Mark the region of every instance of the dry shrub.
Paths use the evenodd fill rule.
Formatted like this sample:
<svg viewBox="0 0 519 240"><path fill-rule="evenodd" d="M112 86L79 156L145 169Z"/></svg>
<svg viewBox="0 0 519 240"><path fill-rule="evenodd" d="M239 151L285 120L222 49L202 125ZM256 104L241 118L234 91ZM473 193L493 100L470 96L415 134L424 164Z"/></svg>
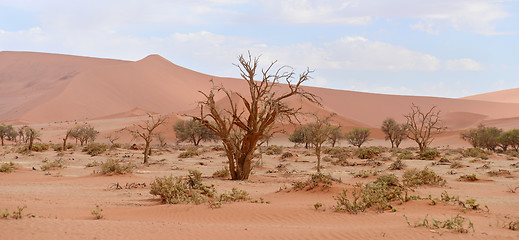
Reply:
<svg viewBox="0 0 519 240"><path fill-rule="evenodd" d="M478 148L471 148L467 149L461 154L465 157L472 157L484 159L488 159L488 154L485 150Z"/></svg>
<svg viewBox="0 0 519 240"><path fill-rule="evenodd" d="M361 159L372 159L380 155L380 150L372 147L368 147L370 148L364 148L358 149L357 153L357 157Z"/></svg>
<svg viewBox="0 0 519 240"><path fill-rule="evenodd" d="M229 176L230 174L230 172L227 166L225 166L225 167L221 169L214 172L212 176L215 177L223 178Z"/></svg>
<svg viewBox="0 0 519 240"><path fill-rule="evenodd" d="M392 170L401 170L405 168L406 166L406 164L400 159L398 159L390 165L389 169Z"/></svg>
<svg viewBox="0 0 519 240"><path fill-rule="evenodd" d="M434 171L430 170L426 167L422 170L413 169L405 171L403 175L403 182L405 186L411 187L415 187L423 185L437 185L442 186L446 184L446 182L441 176L437 175Z"/></svg>
<svg viewBox="0 0 519 240"><path fill-rule="evenodd" d="M419 154L419 158L422 160L433 160L437 157L440 157L440 152L438 150L432 149L428 149Z"/></svg>
<svg viewBox="0 0 519 240"><path fill-rule="evenodd" d="M4 162L6 163L2 163L2 165L0 167L0 172L9 173L14 171L14 165L16 165L12 162L8 162L10 163Z"/></svg>
<svg viewBox="0 0 519 240"><path fill-rule="evenodd" d="M460 233L468 233L469 229L473 229L471 230L474 231L474 226L472 222L467 218L463 217L458 214L454 217L449 218L443 221L435 219L429 221L427 216L421 221L415 223L414 227L426 227L432 229L448 229ZM409 226L412 226L406 216L404 215L406 219ZM467 226L464 225L467 220L468 222Z"/></svg>
<svg viewBox="0 0 519 240"><path fill-rule="evenodd" d="M196 147L190 146L192 147L188 147L185 152L180 153L178 156L178 158L189 158L194 157L199 155L198 148Z"/></svg>
<svg viewBox="0 0 519 240"><path fill-rule="evenodd" d="M105 152L109 147L107 144L97 143L90 143L83 148L82 151L92 156L96 156L101 154Z"/></svg>
<svg viewBox="0 0 519 240"><path fill-rule="evenodd" d="M108 159L108 160L101 164L101 173L107 175L121 174L132 173L133 171L133 165L130 163L125 164L121 164L119 160L115 159Z"/></svg>
<svg viewBox="0 0 519 240"><path fill-rule="evenodd" d="M297 181L292 183L293 189L297 191L305 189L308 191L320 186L322 190L328 190L331 186L334 181L336 182L340 182L340 180L335 179L330 176L332 175L327 175L320 173L314 173L305 181Z"/></svg>
<svg viewBox="0 0 519 240"><path fill-rule="evenodd" d="M468 174L464 175L461 175L459 178L459 180L464 181L475 181L479 180L475 174Z"/></svg>
<svg viewBox="0 0 519 240"><path fill-rule="evenodd" d="M208 197L214 197L216 193L216 190L213 185L209 186L202 183L201 176L201 172L196 170L189 170L189 175L186 177L175 177L171 176L167 177L156 177L154 181L151 184L150 194L160 196L163 202L170 204L191 203L200 204L206 201Z"/></svg>
<svg viewBox="0 0 519 240"><path fill-rule="evenodd" d="M281 154L282 150L283 149L279 146L275 145L271 145L266 148L265 153L267 155L276 155Z"/></svg>
<svg viewBox="0 0 519 240"><path fill-rule="evenodd" d="M59 169L64 168L64 161L60 158L61 159L57 159L51 162L49 162L46 158L44 161L45 164L40 167L43 171L55 169Z"/></svg>

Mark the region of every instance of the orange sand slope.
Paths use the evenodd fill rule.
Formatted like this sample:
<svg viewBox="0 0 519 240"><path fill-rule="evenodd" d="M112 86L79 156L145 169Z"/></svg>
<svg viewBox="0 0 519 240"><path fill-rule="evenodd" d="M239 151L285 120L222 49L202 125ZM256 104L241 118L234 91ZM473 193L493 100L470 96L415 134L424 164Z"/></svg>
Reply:
<svg viewBox="0 0 519 240"><path fill-rule="evenodd" d="M95 119L120 118L143 115L147 112L166 114L173 112L185 112L196 108L196 103L203 97L198 91L208 91L211 86L209 79L241 93L247 89L243 81L236 79L215 77L180 67L157 55L151 55L139 61L125 61L42 53L20 52L0 52L0 83L4 86L0 90L0 121L14 123L39 123ZM517 89L486 94L482 97L475 96L459 99L374 94L312 87L306 89L321 97L324 109L318 113L323 116L327 113L336 113L341 123L351 127L357 126L377 128L386 117L393 117L398 121L403 121L402 115L408 111L412 102L426 109L435 105L442 111L446 125L453 131L475 126L481 123L494 124L508 128L519 127L519 123L509 120L519 116L519 108ZM315 107L303 102L304 107L310 111L315 111ZM291 101L295 106L302 103Z"/></svg>

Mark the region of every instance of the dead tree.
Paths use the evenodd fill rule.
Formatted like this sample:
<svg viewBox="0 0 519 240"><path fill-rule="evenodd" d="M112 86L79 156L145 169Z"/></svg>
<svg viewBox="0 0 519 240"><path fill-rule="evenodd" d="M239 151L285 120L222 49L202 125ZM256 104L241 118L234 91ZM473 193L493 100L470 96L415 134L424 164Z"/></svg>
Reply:
<svg viewBox="0 0 519 240"><path fill-rule="evenodd" d="M67 140L71 135L73 133L73 129L71 129L67 130L67 131L64 138L61 140L63 140L63 144L62 151L66 151L67 149Z"/></svg>
<svg viewBox="0 0 519 240"><path fill-rule="evenodd" d="M261 70L261 79L256 80L259 57L252 58L249 52L248 59L242 55L238 57L239 65L234 65L239 68L242 77L248 85L248 92L246 96L220 86L213 86L209 93L201 92L205 98L200 104L200 116L191 116L203 124L217 135L222 141L229 163L229 168L232 180L244 180L248 178L252 168L252 161L255 150L271 137L275 133L281 131L273 129L274 123L282 119L290 121L295 118L299 110L287 105L284 100L294 96L300 96L314 103L320 103L314 94L306 92L300 85L309 79L310 70L306 70L297 78L293 70L286 66L273 70L275 62L271 63L267 68ZM215 101L216 92L223 92L227 101L230 105L229 109L219 109ZM278 84L282 80L286 81L286 87ZM239 102L243 102L243 107L239 107ZM288 90L282 93L283 88Z"/></svg>
<svg viewBox="0 0 519 240"><path fill-rule="evenodd" d="M411 107L411 112L403 116L406 118L408 130L407 135L408 138L416 142L418 145L420 153L423 153L434 139L435 136L443 132L445 129L442 125L441 127L440 110L437 111L435 105L426 112L422 112L421 108L417 106L413 103Z"/></svg>
<svg viewBox="0 0 519 240"><path fill-rule="evenodd" d="M143 154L144 154L144 164L148 164L148 157L151 150L151 143L153 138L158 134L154 132L156 128L163 124L167 121L167 116L160 116L157 118L149 114L149 119L139 124L134 124L132 127L123 129L133 134L134 138L142 138L145 142L145 146Z"/></svg>

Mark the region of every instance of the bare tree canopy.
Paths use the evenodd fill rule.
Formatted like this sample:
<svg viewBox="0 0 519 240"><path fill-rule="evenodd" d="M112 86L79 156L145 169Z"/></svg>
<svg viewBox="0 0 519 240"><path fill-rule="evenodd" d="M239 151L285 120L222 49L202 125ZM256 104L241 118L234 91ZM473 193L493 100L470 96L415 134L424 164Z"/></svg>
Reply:
<svg viewBox="0 0 519 240"><path fill-rule="evenodd" d="M229 162L229 169L233 180L244 180L248 178L252 168L251 163L255 150L271 137L277 131L273 129L274 123L282 119L288 119L289 121L295 117L299 110L287 105L284 100L294 96L300 96L314 103L319 103L317 97L301 88L301 84L309 79L310 69L304 72L297 77L292 69L286 66L273 70L275 62L271 63L266 69L262 69L260 79L256 79L258 72L259 57L252 57L249 52L248 58L240 54L238 67L242 77L248 85L248 92L245 96L221 86L215 86L207 93L201 92L205 98L200 104L200 116L191 116L218 135L222 142ZM223 92L230 106L228 109L218 109L215 100L216 92ZM285 81L288 90L281 93L278 85L279 81ZM244 107L238 107L241 100Z"/></svg>
<svg viewBox="0 0 519 240"><path fill-rule="evenodd" d="M167 116L161 116L155 117L149 114L149 119L144 121L139 124L135 124L130 128L126 128L122 129L129 132L136 138L140 138L145 141L144 156L144 164L148 164L148 159L149 153L151 149L151 143L154 137L157 136L156 128L163 124L167 122Z"/></svg>
<svg viewBox="0 0 519 240"><path fill-rule="evenodd" d="M436 106L431 107L427 112L422 111L422 109L413 103L411 107L411 112L403 116L407 119L408 133L408 138L414 141L418 144L420 153L424 152L433 140L435 136L443 132L445 129L442 125L440 117L440 111L436 110Z"/></svg>

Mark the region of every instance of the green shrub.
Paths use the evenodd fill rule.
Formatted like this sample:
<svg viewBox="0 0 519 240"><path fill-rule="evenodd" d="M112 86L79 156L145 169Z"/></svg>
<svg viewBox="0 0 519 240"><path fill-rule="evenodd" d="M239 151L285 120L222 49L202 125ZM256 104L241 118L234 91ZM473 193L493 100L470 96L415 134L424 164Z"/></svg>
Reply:
<svg viewBox="0 0 519 240"><path fill-rule="evenodd" d="M115 159L108 159L108 160L101 164L101 173L105 175L124 174L128 173L132 173L133 169L133 165L130 163L125 164L121 164L119 160Z"/></svg>
<svg viewBox="0 0 519 240"><path fill-rule="evenodd" d="M118 143L114 143L110 146L110 150L111 149L123 148L122 144Z"/></svg>
<svg viewBox="0 0 519 240"><path fill-rule="evenodd" d="M511 231L515 231L519 230L519 220L515 220L517 221L510 221L508 225L508 229L513 230Z"/></svg>
<svg viewBox="0 0 519 240"><path fill-rule="evenodd" d="M213 177L219 177L221 178L226 177L230 175L230 172L227 166L225 166L225 167L221 169L216 171L213 173Z"/></svg>
<svg viewBox="0 0 519 240"><path fill-rule="evenodd" d="M398 159L390 165L389 169L392 170L400 170L405 168L406 166L406 164L402 162L402 160L400 159Z"/></svg>
<svg viewBox="0 0 519 240"><path fill-rule="evenodd" d="M47 151L49 149L49 145L48 144L40 143L34 143L31 150L36 152L40 152Z"/></svg>
<svg viewBox="0 0 519 240"><path fill-rule="evenodd" d="M450 168L454 168L453 169L457 168L461 168L464 166L458 161L454 161L450 164Z"/></svg>
<svg viewBox="0 0 519 240"><path fill-rule="evenodd" d="M420 171L416 169L408 170L404 172L403 177L403 182L405 186L411 187L415 187L423 185L438 185L442 186L446 184L446 182L441 176L437 175L434 171L430 170L426 167L424 169Z"/></svg>
<svg viewBox="0 0 519 240"><path fill-rule="evenodd" d="M189 158L194 157L199 155L198 148L196 147L188 147L185 152L181 152L178 156L178 158Z"/></svg>
<svg viewBox="0 0 519 240"><path fill-rule="evenodd" d="M380 177L374 182L365 184L357 183L351 193L352 199L351 201L347 189L343 189L338 195L333 197L337 203L335 207L335 211L344 211L355 214L360 211L364 211L369 208L376 207L380 213L386 209L394 209L389 202L398 201L405 202L407 193L403 185L400 183L395 175L385 175Z"/></svg>
<svg viewBox="0 0 519 240"><path fill-rule="evenodd" d="M288 157L292 157L295 155L290 152L285 152L281 155L281 159L290 158Z"/></svg>
<svg viewBox="0 0 519 240"><path fill-rule="evenodd" d="M44 160L45 164L40 167L43 171L54 169L59 169L64 168L64 161L60 158L61 159L57 159L49 163L47 159Z"/></svg>
<svg viewBox="0 0 519 240"><path fill-rule="evenodd" d="M2 172L9 173L14 171L14 165L16 165L12 162L8 162L10 163L2 163L0 167L0 172Z"/></svg>
<svg viewBox="0 0 519 240"><path fill-rule="evenodd" d="M461 175L459 178L460 180L471 181L475 181L479 180L475 174L470 174L465 175Z"/></svg>
<svg viewBox="0 0 519 240"><path fill-rule="evenodd" d="M468 233L468 230L471 229L474 231L474 227L472 222L468 219L464 217L463 217L458 214L454 217L449 218L443 221L438 220L433 218L430 222L427 215L422 221L418 221L414 226L415 227L426 227L432 229L440 229L440 228L452 230L455 232L462 233ZM412 226L406 216L404 215L406 219L409 226ZM468 220L468 224L466 228L465 226L465 221Z"/></svg>
<svg viewBox="0 0 519 240"><path fill-rule="evenodd" d="M464 151L462 155L465 157L472 157L484 159L488 159L488 155L486 151L482 149L478 148L469 148Z"/></svg>
<svg viewBox="0 0 519 240"><path fill-rule="evenodd" d="M419 154L419 158L422 160L433 160L437 157L440 157L440 152L437 150L433 149L429 149Z"/></svg>
<svg viewBox="0 0 519 240"><path fill-rule="evenodd" d="M218 201L223 203L230 202L234 202L245 201L249 199L249 195L247 191L236 189L238 188L232 188L231 192L227 193L223 193L215 197L215 201Z"/></svg>
<svg viewBox="0 0 519 240"><path fill-rule="evenodd" d="M97 205L96 203L96 207L95 209L91 211L91 214L96 218L94 219L99 219L103 218L102 211L103 213L103 210L98 203Z"/></svg>
<svg viewBox="0 0 519 240"><path fill-rule="evenodd" d="M405 152L399 154L397 158L400 159L407 159L412 160L410 159L415 159L415 158L414 154L410 151L406 150Z"/></svg>
<svg viewBox="0 0 519 240"><path fill-rule="evenodd" d="M108 148L109 147L107 144L97 143L94 142L89 144L83 148L83 151L92 156L96 156L101 154L105 152Z"/></svg>
<svg viewBox="0 0 519 240"><path fill-rule="evenodd" d="M320 186L321 186L322 190L328 190L331 186L333 182L333 181L338 182L340 181L335 179L334 179L330 176L332 175L327 175L320 173L314 173L305 181L297 181L292 183L293 189L297 191L305 189L308 191Z"/></svg>
<svg viewBox="0 0 519 240"><path fill-rule="evenodd" d="M276 145L270 145L270 146L266 148L265 153L265 154L270 155L276 155L281 154L282 150L281 147L280 147Z"/></svg>
<svg viewBox="0 0 519 240"><path fill-rule="evenodd" d="M364 148L358 149L357 153L357 157L361 159L372 159L376 157L380 154L380 151L374 148L370 148L372 147L368 148Z"/></svg>
<svg viewBox="0 0 519 240"><path fill-rule="evenodd" d="M204 185L201 180L201 173L196 170L189 170L189 175L186 177L175 177L171 176L167 177L156 177L154 181L151 184L150 194L160 196L163 202L170 204L191 203L200 204L206 201L208 197L215 197L216 190L213 185L211 186Z"/></svg>

